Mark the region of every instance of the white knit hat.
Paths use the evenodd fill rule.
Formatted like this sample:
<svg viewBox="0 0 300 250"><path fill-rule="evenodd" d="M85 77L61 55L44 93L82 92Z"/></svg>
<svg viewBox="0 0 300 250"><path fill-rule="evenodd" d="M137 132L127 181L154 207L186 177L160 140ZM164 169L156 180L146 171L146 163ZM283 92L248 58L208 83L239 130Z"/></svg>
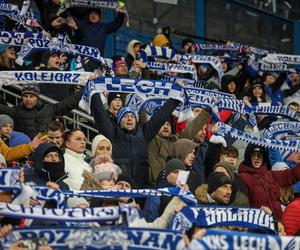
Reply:
<svg viewBox="0 0 300 250"><path fill-rule="evenodd" d="M92 142L92 155L94 158L96 150L98 145L101 142L99 141L106 140L110 145L112 150L112 145L109 139L107 138L103 135L99 135L95 136Z"/></svg>

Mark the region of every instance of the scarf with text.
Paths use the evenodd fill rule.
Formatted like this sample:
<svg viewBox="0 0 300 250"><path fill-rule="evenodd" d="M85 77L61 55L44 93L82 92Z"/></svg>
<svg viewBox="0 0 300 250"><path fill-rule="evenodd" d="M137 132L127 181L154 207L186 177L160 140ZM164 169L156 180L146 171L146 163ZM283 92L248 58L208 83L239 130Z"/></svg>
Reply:
<svg viewBox="0 0 300 250"><path fill-rule="evenodd" d="M281 150L286 151L290 151L295 152L300 151L300 141L298 140L284 140L270 139L262 137L258 137L250 135L242 131L235 129L228 125L221 122L218 122L219 129L215 132L214 132L212 138L211 136L210 141L213 143L222 143L225 148L227 145L225 138L224 140L224 135L228 135L232 137L233 138L237 139L256 145L262 146L268 148L272 148Z"/></svg>
<svg viewBox="0 0 300 250"><path fill-rule="evenodd" d="M200 239L193 239L189 246L187 250L208 250L231 249L250 249L273 250L296 250L300 249L300 237L279 236L263 234L258 234L241 232L233 231L228 231L209 229L205 233Z"/></svg>
<svg viewBox="0 0 300 250"><path fill-rule="evenodd" d="M207 82L203 80L198 80L183 78L172 76L166 75L162 75L162 80L169 82L184 82L186 86L190 87L199 88L203 88L206 84L207 86Z"/></svg>
<svg viewBox="0 0 300 250"><path fill-rule="evenodd" d="M194 225L198 227L226 226L237 226L256 229L262 229L271 233L276 233L275 225L273 216L268 214L262 209L234 207L210 206L186 206L178 213L173 217L172 230L181 231L183 232L189 229Z"/></svg>
<svg viewBox="0 0 300 250"><path fill-rule="evenodd" d="M269 63L283 63L295 65L299 65L300 63L300 56L298 55L279 54L267 54L262 60Z"/></svg>
<svg viewBox="0 0 300 250"><path fill-rule="evenodd" d="M15 229L4 239L2 244L5 249L10 247L11 244L22 239L35 238L42 238L46 237L49 246L53 248L68 249L104 249L108 248L119 249L152 249L156 250L163 249L169 250L182 249L185 247L182 239L183 235L180 233L167 230L143 228L113 227L83 228L73 227L75 228L59 227L36 227L34 228L25 228Z"/></svg>
<svg viewBox="0 0 300 250"><path fill-rule="evenodd" d="M19 180L20 169L4 168L0 168L0 190L20 190L21 188L21 187Z"/></svg>
<svg viewBox="0 0 300 250"><path fill-rule="evenodd" d="M85 86L85 85L89 78L93 74L90 72L81 72L77 71L75 72L67 71L0 71L0 89L4 85L9 86L7 85L34 83L34 84L49 83L59 84L78 85Z"/></svg>
<svg viewBox="0 0 300 250"><path fill-rule="evenodd" d="M41 39L45 40L49 39L47 35L46 37L45 34L40 32L41 33L24 32L20 32L4 31L0 31L0 44L2 44L10 46L22 46L27 44L29 38L37 39Z"/></svg>
<svg viewBox="0 0 300 250"><path fill-rule="evenodd" d="M280 134L296 135L296 134L300 133L300 122L273 122L269 128L264 131L263 136L266 138L273 138Z"/></svg>

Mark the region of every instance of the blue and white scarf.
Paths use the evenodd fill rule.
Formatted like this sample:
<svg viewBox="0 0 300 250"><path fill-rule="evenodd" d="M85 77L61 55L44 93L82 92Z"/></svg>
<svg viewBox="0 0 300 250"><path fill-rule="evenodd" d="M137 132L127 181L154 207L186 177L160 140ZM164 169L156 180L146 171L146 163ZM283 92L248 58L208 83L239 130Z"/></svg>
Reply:
<svg viewBox="0 0 300 250"><path fill-rule="evenodd" d="M298 140L290 140L286 141L284 140L268 139L266 138L253 136L246 133L242 131L240 131L228 125L221 122L218 122L219 128L213 135L209 140L213 143L221 143L226 147L227 145L225 140L223 136L227 134L233 138L237 139L256 145L262 146L268 148L272 148L281 150L286 151L290 151L295 152L300 151L300 141Z"/></svg>
<svg viewBox="0 0 300 250"><path fill-rule="evenodd" d="M287 106L271 105L271 103L260 103L256 106L253 106L252 108L253 112L257 115L266 115L264 114L273 115L277 115L289 118L290 119L296 121L298 121L298 115L296 111Z"/></svg>
<svg viewBox="0 0 300 250"><path fill-rule="evenodd" d="M269 63L283 63L295 65L299 65L300 63L300 56L298 55L279 54L267 54L262 60Z"/></svg>
<svg viewBox="0 0 300 250"><path fill-rule="evenodd" d="M198 227L230 226L237 226L250 228L257 229L262 229L271 233L276 233L275 225L273 216L266 213L263 209L245 208L238 207L208 206L184 206L180 212L176 214L173 220L172 226L172 230L181 231L183 232L189 229L194 225Z"/></svg>
<svg viewBox="0 0 300 250"><path fill-rule="evenodd" d="M200 239L193 239L189 246L187 250L217 250L224 249L229 250L244 249L250 249L273 250L296 250L300 249L300 237L279 236L263 234L246 233L242 232L232 231L228 231L209 229L205 233Z"/></svg>
<svg viewBox="0 0 300 250"><path fill-rule="evenodd" d="M165 230L156 229L140 228L116 227L83 228L50 227L44 228L39 227L37 228L30 228L14 229L11 234L6 237L3 241L3 246L5 249L9 248L11 244L24 238L42 238L46 237L49 246L53 248L66 249L113 249L150 249L157 250L164 249L169 250L184 249L184 244L182 239L183 235L181 233Z"/></svg>
<svg viewBox="0 0 300 250"><path fill-rule="evenodd" d="M122 219L122 215L124 212L129 215L133 214L135 218L139 218L137 209L129 206L100 207L90 208L68 208L64 209L52 208L30 207L26 207L22 205L14 205L6 203L0 202L0 215L15 218L35 219L42 220L63 222L67 221L76 222L83 222L100 221L98 222L114 221Z"/></svg>
<svg viewBox="0 0 300 250"><path fill-rule="evenodd" d="M67 207L66 197L63 192L62 192L59 190L55 190L47 187L41 186L32 186L33 190L34 190L35 194L32 198L33 198L40 201L47 201L52 200L56 202L57 206L57 208L61 208L62 209Z"/></svg>
<svg viewBox="0 0 300 250"><path fill-rule="evenodd" d="M296 69L292 67L285 63L269 63L262 61L255 61L250 65L254 70L258 71L267 72L296 72Z"/></svg>
<svg viewBox="0 0 300 250"><path fill-rule="evenodd" d="M67 71L0 71L0 89L4 85L8 86L9 85L21 84L34 83L36 84L47 83L75 85L85 86L88 80L92 74L91 72Z"/></svg>
<svg viewBox="0 0 300 250"><path fill-rule="evenodd" d="M27 44L21 48L21 49L18 53L18 57L16 61L19 65L23 64L25 58L30 55L33 51L38 50L46 50L55 51L72 55L78 55L94 59L98 61L104 65L111 68L112 62L113 60L101 57L100 52L97 48L81 45L64 43L56 38L52 38L52 40L48 40L29 38Z"/></svg>
<svg viewBox="0 0 300 250"><path fill-rule="evenodd" d="M158 196L163 196L161 195L170 196L177 196L188 204L194 205L198 204L196 199L192 193L188 191L188 192L183 191L181 188L177 187L174 188L170 188L150 189L143 189L121 190L100 190L76 191L66 190L62 191L64 195L70 196L87 197L107 198L110 197L130 197L137 198L141 197Z"/></svg>
<svg viewBox="0 0 300 250"><path fill-rule="evenodd" d="M218 44L200 43L195 45L201 50L209 50L226 51L232 51L239 52L241 49L241 44L237 43L222 44Z"/></svg>
<svg viewBox="0 0 300 250"><path fill-rule="evenodd" d="M10 46L22 46L27 44L29 38L39 39L43 39L45 40L49 39L44 33L40 33L24 32L20 32L4 31L0 31L0 44L4 44Z"/></svg>
<svg viewBox="0 0 300 250"><path fill-rule="evenodd" d="M20 190L21 188L21 187L19 180L20 169L4 168L0 168L0 190Z"/></svg>
<svg viewBox="0 0 300 250"><path fill-rule="evenodd" d="M171 82L184 82L187 87L202 88L207 84L207 82L203 80L199 80L183 78L173 76L163 75L162 78L164 81Z"/></svg>
<svg viewBox="0 0 300 250"><path fill-rule="evenodd" d="M183 89L175 83L153 80L137 79L125 78L121 78L113 77L115 78L105 77L101 77L93 81L89 81L86 86L81 100L79 104L80 107L89 112L90 110L90 100L92 95L96 93L108 92L129 93L134 93L138 95L145 96L154 96L172 98L178 100L185 105L188 101L185 94ZM183 112L184 116L187 112Z"/></svg>
<svg viewBox="0 0 300 250"><path fill-rule="evenodd" d="M178 62L183 64L194 63L210 64L218 73L219 80L220 79L221 79L223 75L222 67L221 66L221 62L219 58L212 56L195 55L191 54L189 55L185 55L177 54L175 50L173 49L166 48L147 45L146 48L142 49L141 52L141 59L145 62L149 62L148 57L155 57L159 56L162 57L166 57L171 60L174 60Z"/></svg>
<svg viewBox="0 0 300 250"><path fill-rule="evenodd" d="M266 138L274 138L278 135L281 134L285 134L294 135L298 133L300 133L300 122L273 122L269 128L264 131L263 136Z"/></svg>
<svg viewBox="0 0 300 250"><path fill-rule="evenodd" d="M100 0L102 1L96 0L88 0L90 1L82 0L64 0L62 4L61 5L67 8L81 7L94 8L106 8L115 9L118 3L118 0Z"/></svg>
<svg viewBox="0 0 300 250"><path fill-rule="evenodd" d="M148 61L147 66L149 70L166 72L170 72L185 73L189 73L193 75L195 77L196 74L197 76L197 73L194 65L180 64L167 63L157 62L149 62Z"/></svg>

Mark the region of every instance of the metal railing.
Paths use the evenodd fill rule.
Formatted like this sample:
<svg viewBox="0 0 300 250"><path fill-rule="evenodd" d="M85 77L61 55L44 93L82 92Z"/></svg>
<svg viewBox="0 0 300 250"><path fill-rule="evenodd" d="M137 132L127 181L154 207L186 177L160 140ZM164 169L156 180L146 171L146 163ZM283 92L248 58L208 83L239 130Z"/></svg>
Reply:
<svg viewBox="0 0 300 250"><path fill-rule="evenodd" d="M90 151L91 148L92 140L98 133L98 132L94 127L90 126L95 123L93 117L82 111L74 109L69 114L62 116L64 120L64 123L65 127L70 129L77 128L81 129L85 134L87 138L87 147ZM15 92L6 88L5 87L0 90L3 94L4 99L7 101L9 97L14 99L14 103L9 102L7 103L11 106L16 105L20 102L21 95L16 92L20 91L23 87L16 85L12 86L9 87L17 91ZM49 104L54 104L59 102L55 100L48 97L44 95L40 95L39 97L41 101L42 101Z"/></svg>

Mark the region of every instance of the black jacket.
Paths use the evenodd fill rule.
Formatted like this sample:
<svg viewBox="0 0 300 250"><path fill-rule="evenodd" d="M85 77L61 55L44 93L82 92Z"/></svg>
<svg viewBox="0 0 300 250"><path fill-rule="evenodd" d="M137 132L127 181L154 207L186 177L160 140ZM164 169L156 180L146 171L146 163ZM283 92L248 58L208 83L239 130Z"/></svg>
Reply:
<svg viewBox="0 0 300 250"><path fill-rule="evenodd" d="M28 109L21 103L16 106L10 107L0 104L0 114L6 114L13 118L14 122L14 129L17 131L23 132L31 138L35 137L39 132L46 131L48 123L52 121L55 116L60 116L64 115L68 113L72 110L77 107L82 95L82 91L81 91L68 97L62 101L58 103L54 104L47 104L43 103L39 100L36 106L32 109Z"/></svg>
<svg viewBox="0 0 300 250"><path fill-rule="evenodd" d="M46 186L47 182L51 181L57 183L62 190L69 190L69 186L64 182L62 181L68 177L64 170L65 167L63 154L61 150L56 146L52 144L46 143L44 143L39 146L33 154L31 158L33 162L33 168L29 173L25 175L25 181L28 182L32 182L38 185ZM53 177L49 170L48 172L44 165L43 159L46 154L53 151L57 151L59 155L60 161L60 162L57 166L60 168L56 169L52 168L55 173L56 177Z"/></svg>
<svg viewBox="0 0 300 250"><path fill-rule="evenodd" d="M95 120L96 126L99 132L108 138L111 142L113 146L112 156L116 164L119 165L123 172L133 178L139 187L148 183L148 144L156 135L161 127L169 117L180 102L174 99L169 99L161 109L153 115L151 119L148 122L132 131L127 131L126 129L122 129L117 125L113 125L109 118L99 95L95 94L92 98L92 103L91 107Z"/></svg>

